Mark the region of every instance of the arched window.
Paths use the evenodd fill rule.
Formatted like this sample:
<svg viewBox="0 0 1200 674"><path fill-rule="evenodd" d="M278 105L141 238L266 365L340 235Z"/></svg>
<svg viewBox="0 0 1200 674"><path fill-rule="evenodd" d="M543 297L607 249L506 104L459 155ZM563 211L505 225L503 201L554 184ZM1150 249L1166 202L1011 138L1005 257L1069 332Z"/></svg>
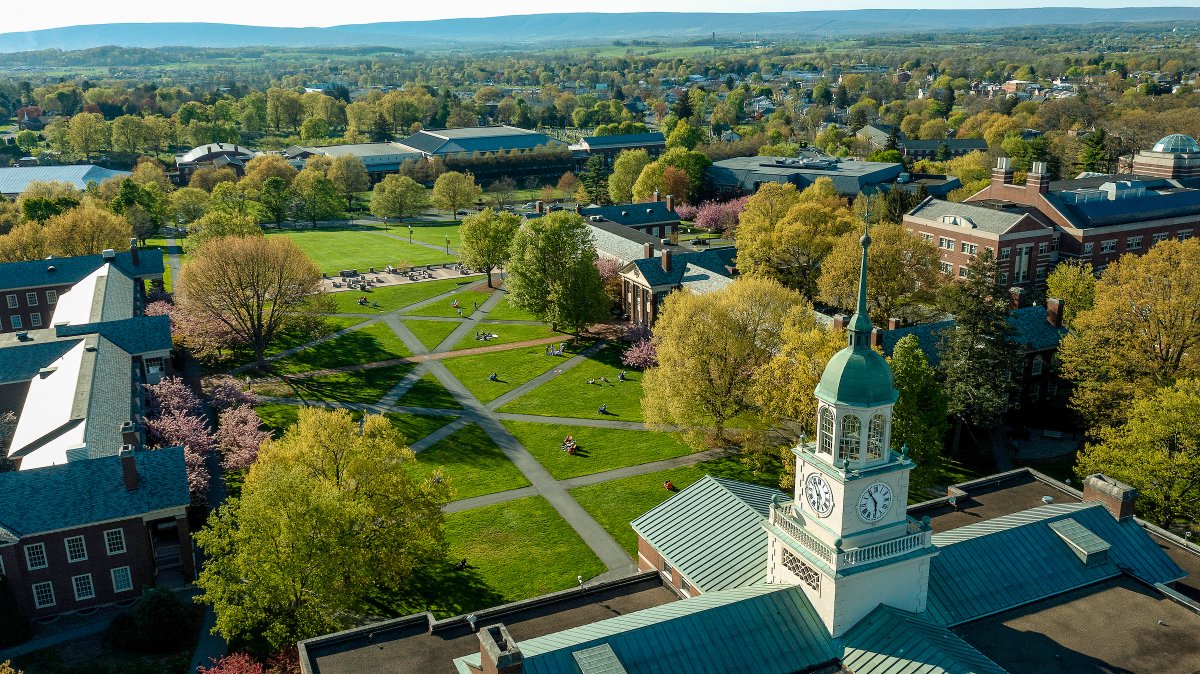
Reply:
<svg viewBox="0 0 1200 674"><path fill-rule="evenodd" d="M859 460L861 424L857 416L851 415L846 415L842 422L841 434L839 448L838 461L844 461L846 460L855 461Z"/></svg>
<svg viewBox="0 0 1200 674"><path fill-rule="evenodd" d="M1031 374L1035 376L1043 374L1044 365L1044 361L1043 357L1039 355L1034 357L1031 367Z"/></svg>
<svg viewBox="0 0 1200 674"><path fill-rule="evenodd" d="M834 417L832 410L827 407L822 407L820 413L819 441L818 452L832 455L833 449Z"/></svg>
<svg viewBox="0 0 1200 674"><path fill-rule="evenodd" d="M874 461L882 459L884 455L885 444L886 418L884 414L875 414L869 423L867 445L866 461Z"/></svg>

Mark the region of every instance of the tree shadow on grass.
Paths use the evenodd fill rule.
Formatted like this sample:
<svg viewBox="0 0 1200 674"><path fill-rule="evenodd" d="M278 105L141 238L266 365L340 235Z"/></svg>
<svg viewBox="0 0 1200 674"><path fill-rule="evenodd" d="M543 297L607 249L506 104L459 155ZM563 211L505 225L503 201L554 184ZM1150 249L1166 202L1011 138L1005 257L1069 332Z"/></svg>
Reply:
<svg viewBox="0 0 1200 674"><path fill-rule="evenodd" d="M443 559L420 568L409 581L401 587L392 589L378 588L366 599L369 605L386 617L400 617L428 610L439 618L445 618L499 605L505 603L506 598L487 583L475 568L459 568L457 561Z"/></svg>
<svg viewBox="0 0 1200 674"><path fill-rule="evenodd" d="M308 369L325 369L394 359L405 355L388 350L377 337L363 330L350 332L306 350L301 351L285 359L287 364L298 364Z"/></svg>

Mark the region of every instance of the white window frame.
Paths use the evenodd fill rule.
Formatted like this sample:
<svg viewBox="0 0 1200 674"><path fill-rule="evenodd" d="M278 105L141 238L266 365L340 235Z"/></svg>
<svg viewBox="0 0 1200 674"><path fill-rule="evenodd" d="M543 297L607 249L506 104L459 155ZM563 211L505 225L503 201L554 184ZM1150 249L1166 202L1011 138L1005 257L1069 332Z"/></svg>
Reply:
<svg viewBox="0 0 1200 674"><path fill-rule="evenodd" d="M958 267L958 278L967 278L969 274L968 266L963 265Z"/></svg>
<svg viewBox="0 0 1200 674"><path fill-rule="evenodd" d="M1092 241L1083 243L1082 252L1084 255L1088 255L1092 254L1094 245Z"/></svg>
<svg viewBox="0 0 1200 674"><path fill-rule="evenodd" d="M1038 254L1040 255L1049 254L1049 243L1044 241L1038 243Z"/></svg>
<svg viewBox="0 0 1200 674"><path fill-rule="evenodd" d="M977 244L972 243L968 242L961 242L960 246L961 248L960 252L970 255L976 255L978 248Z"/></svg>
<svg viewBox="0 0 1200 674"><path fill-rule="evenodd" d="M954 265L946 261L942 261L939 263L940 267L940 271L944 274L953 274Z"/></svg>
<svg viewBox="0 0 1200 674"><path fill-rule="evenodd" d="M53 583L49 581L43 581L32 585L32 590L35 607L39 609L54 607L56 604L56 598ZM49 602L43 603L39 595L39 588L45 588L49 593Z"/></svg>
<svg viewBox="0 0 1200 674"><path fill-rule="evenodd" d="M998 280L999 284L1004 285L1008 283L1009 279L1009 273L1001 271L998 275Z"/></svg>
<svg viewBox="0 0 1200 674"><path fill-rule="evenodd" d="M47 304L52 306L57 304L58 296L57 290L50 289L46 291L46 296Z"/></svg>
<svg viewBox="0 0 1200 674"><path fill-rule="evenodd" d="M1126 250L1141 250L1144 238L1144 237L1140 235L1138 236L1131 236L1126 238Z"/></svg>
<svg viewBox="0 0 1200 674"><path fill-rule="evenodd" d="M42 326L42 316L40 312L35 312L30 315L31 327L37 328Z"/></svg>
<svg viewBox="0 0 1200 674"><path fill-rule="evenodd" d="M934 237L931 233L924 232L920 232L919 235L922 240L929 243L933 243Z"/></svg>
<svg viewBox="0 0 1200 674"><path fill-rule="evenodd" d="M940 237L938 242L939 248L952 251L955 250L955 246L956 240L945 237Z"/></svg>
<svg viewBox="0 0 1200 674"><path fill-rule="evenodd" d="M106 530L103 532L106 550L108 555L111 556L127 552L127 546L123 529L118 528L116 529ZM113 541L119 539L119 549L114 550ZM110 535L116 533L116 538Z"/></svg>
<svg viewBox="0 0 1200 674"><path fill-rule="evenodd" d="M19 330L23 329L23 323L21 315L13 315L9 318L13 330Z"/></svg>
<svg viewBox="0 0 1200 674"><path fill-rule="evenodd" d="M1041 280L1045 279L1047 274L1047 267L1043 266L1038 266L1036 270L1036 279Z"/></svg>
<svg viewBox="0 0 1200 674"><path fill-rule="evenodd" d="M1031 375L1038 376L1042 374L1044 369L1044 359L1040 355L1033 357L1031 365Z"/></svg>
<svg viewBox="0 0 1200 674"><path fill-rule="evenodd" d="M1170 238L1170 232L1160 232L1152 235L1151 240L1152 246L1165 241Z"/></svg>
<svg viewBox="0 0 1200 674"><path fill-rule="evenodd" d="M73 563L87 561L88 557L87 550L86 541L82 535L68 537L64 539L64 549L65 547L68 562ZM72 543L78 543L80 555L78 557L72 550Z"/></svg>
<svg viewBox="0 0 1200 674"><path fill-rule="evenodd" d="M18 295L14 293L15 294L8 294L6 297L7 307L11 309L19 307L19 302Z"/></svg>
<svg viewBox="0 0 1200 674"><path fill-rule="evenodd" d="M96 598L95 585L93 581L91 573L86 573L71 577L71 584L74 596L76 601L82 601ZM91 593L81 596L80 591L80 580L86 581L86 589Z"/></svg>
<svg viewBox="0 0 1200 674"><path fill-rule="evenodd" d="M131 570L129 566L124 566L120 567L116 567L110 570L110 576L112 581L114 593L120 593L130 591L134 589L132 578ZM118 573L122 571L126 582L124 586L118 584Z"/></svg>
<svg viewBox="0 0 1200 674"><path fill-rule="evenodd" d="M36 292L26 292L26 300L27 306L38 306L38 296Z"/></svg>
<svg viewBox="0 0 1200 674"><path fill-rule="evenodd" d="M48 568L48 557L46 552L45 543L40 543L29 544L24 546L24 551L27 569L31 571ZM35 565L30 553L35 549L39 551L38 553L41 558L41 565Z"/></svg>
<svg viewBox="0 0 1200 674"><path fill-rule="evenodd" d="M1103 253L1111 253L1116 251L1117 239L1113 239L1111 240L1107 240L1101 241L1100 252Z"/></svg>
<svg viewBox="0 0 1200 674"><path fill-rule="evenodd" d="M1180 230L1177 235L1178 240L1182 242L1192 237L1193 231L1191 230Z"/></svg>
<svg viewBox="0 0 1200 674"><path fill-rule="evenodd" d="M999 260L1009 260L1011 256L1011 247L1004 247L1000 249Z"/></svg>

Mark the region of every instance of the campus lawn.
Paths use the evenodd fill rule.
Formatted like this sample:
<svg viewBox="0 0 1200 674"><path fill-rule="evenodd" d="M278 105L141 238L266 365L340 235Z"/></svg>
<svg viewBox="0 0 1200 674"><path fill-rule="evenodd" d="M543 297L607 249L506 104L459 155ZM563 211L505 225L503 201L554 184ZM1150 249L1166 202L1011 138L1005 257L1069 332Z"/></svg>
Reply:
<svg viewBox="0 0 1200 674"><path fill-rule="evenodd" d="M455 420L456 416L430 416L393 412L384 414L391 422L404 436L406 442L410 444L425 437Z"/></svg>
<svg viewBox="0 0 1200 674"><path fill-rule="evenodd" d="M293 240L317 265L322 271L331 274L346 269L355 269L365 273L370 266L380 269L390 265L419 265L450 262L456 258L434 250L391 238L374 232L355 229L318 229L314 230L292 230L273 232L268 236L284 236Z"/></svg>
<svg viewBox="0 0 1200 674"><path fill-rule="evenodd" d="M504 454L480 426L470 424L416 455L420 472L426 474L440 466L454 491L457 500L529 486L529 482L520 471Z"/></svg>
<svg viewBox="0 0 1200 674"><path fill-rule="evenodd" d="M389 413L384 414L394 426L403 433L406 441L410 443L422 438L454 420L457 417L437 417L400 413ZM286 428L296 423L301 406L279 403L260 403L254 407L267 429L277 438L281 437ZM362 413L358 411L351 411L351 416L356 420L361 418Z"/></svg>
<svg viewBox="0 0 1200 674"><path fill-rule="evenodd" d="M465 559L478 570L480 578L507 603L577 586L577 576L588 579L605 572L605 567L580 537L543 497L535 496L446 515L446 534L451 559Z"/></svg>
<svg viewBox="0 0 1200 674"><path fill-rule="evenodd" d="M504 421L504 425L553 476L559 480L672 458L690 453L693 449L673 434L649 431L598 428L530 422ZM560 449L563 439L569 435L573 436L578 446L576 454L570 455Z"/></svg>
<svg viewBox="0 0 1200 674"><path fill-rule="evenodd" d="M563 357L547 356L544 346L531 346L502 351L445 359L441 362L457 378L482 402L486 403L531 380L544 372L560 366L578 350L573 342L569 342ZM495 371L498 381L489 381L488 376Z"/></svg>
<svg viewBox="0 0 1200 674"><path fill-rule="evenodd" d="M440 247L444 250L447 235L450 237L450 245L452 253L457 250L460 244L459 229L459 224L454 224L451 220L440 221L412 222L412 239L415 246L417 241ZM408 227L410 223L405 222L392 225L389 232L398 236L408 237Z"/></svg>
<svg viewBox="0 0 1200 674"><path fill-rule="evenodd" d="M461 324L457 321L403 320L403 325L407 328L427 347L432 350L443 341Z"/></svg>
<svg viewBox="0 0 1200 674"><path fill-rule="evenodd" d="M459 286L476 283L478 279L471 277L418 282L378 288L367 291L341 291L330 294L335 303L335 313L375 313L383 311L392 311L436 296L453 290ZM380 304L379 309L357 305L358 298L366 296L370 302Z"/></svg>
<svg viewBox="0 0 1200 674"><path fill-rule="evenodd" d="M375 404L394 387L415 366L409 362L396 365L349 372L340 372L314 377L293 377L281 382L266 382L255 385L255 392L264 395L295 398L306 400L370 404Z"/></svg>
<svg viewBox="0 0 1200 674"><path fill-rule="evenodd" d="M274 362L271 366L274 371L287 374L384 361L411 355L411 351L386 323L379 322L362 329L350 332Z"/></svg>
<svg viewBox="0 0 1200 674"><path fill-rule="evenodd" d="M537 321L538 319L530 313L515 307L510 301L510 297L506 292L504 298L487 312L486 318L489 320L516 320Z"/></svg>
<svg viewBox="0 0 1200 674"><path fill-rule="evenodd" d="M397 406L404 406L449 409L458 409L461 407L446 388L445 389L432 373L426 372L397 402Z"/></svg>
<svg viewBox="0 0 1200 674"><path fill-rule="evenodd" d="M468 332L451 350L459 350L514 343L549 337L561 337L563 341L570 340L570 336L564 333L552 331L549 325L541 324L504 324L483 322L479 324L477 331L495 334L497 338L485 341L476 339L474 332ZM544 356L545 350L545 344L541 348Z"/></svg>
<svg viewBox="0 0 1200 674"><path fill-rule="evenodd" d="M684 489L708 474L718 477L762 483L766 482L765 486L778 487L777 476L752 476L746 467L736 458L731 457L703 462L696 465L676 468L570 489L571 496L636 559L637 551L637 537L630 526L630 522L675 494L664 489L663 483L670 479L677 490Z"/></svg>
<svg viewBox="0 0 1200 674"><path fill-rule="evenodd" d="M433 303L405 312L406 315L445 317L455 318L459 317L458 310L453 306L453 302L457 300L462 311L461 317L467 318L475 311L475 303L482 305L491 295L492 291L464 290L439 302Z"/></svg>
<svg viewBox="0 0 1200 674"><path fill-rule="evenodd" d="M609 346L590 357L584 362L502 407L501 412L581 418L632 421L643 421L641 402L643 393L641 384L642 372L627 369L626 382L619 381L619 373L625 367L620 364L620 348ZM597 409L606 403L608 414L601 415ZM601 383L600 377L607 377L608 383ZM587 384L591 379L598 383Z"/></svg>

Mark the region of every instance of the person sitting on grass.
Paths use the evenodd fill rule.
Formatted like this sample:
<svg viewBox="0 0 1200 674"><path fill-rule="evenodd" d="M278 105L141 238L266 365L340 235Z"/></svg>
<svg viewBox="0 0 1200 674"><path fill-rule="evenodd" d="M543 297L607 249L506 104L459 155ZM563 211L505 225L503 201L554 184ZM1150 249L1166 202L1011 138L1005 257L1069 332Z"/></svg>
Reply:
<svg viewBox="0 0 1200 674"><path fill-rule="evenodd" d="M602 415L606 415L610 413L608 412L607 408L607 404L602 404L598 409L598 413Z"/></svg>
<svg viewBox="0 0 1200 674"><path fill-rule="evenodd" d="M488 376L489 381L496 382L498 381L498 375L495 371Z"/></svg>

